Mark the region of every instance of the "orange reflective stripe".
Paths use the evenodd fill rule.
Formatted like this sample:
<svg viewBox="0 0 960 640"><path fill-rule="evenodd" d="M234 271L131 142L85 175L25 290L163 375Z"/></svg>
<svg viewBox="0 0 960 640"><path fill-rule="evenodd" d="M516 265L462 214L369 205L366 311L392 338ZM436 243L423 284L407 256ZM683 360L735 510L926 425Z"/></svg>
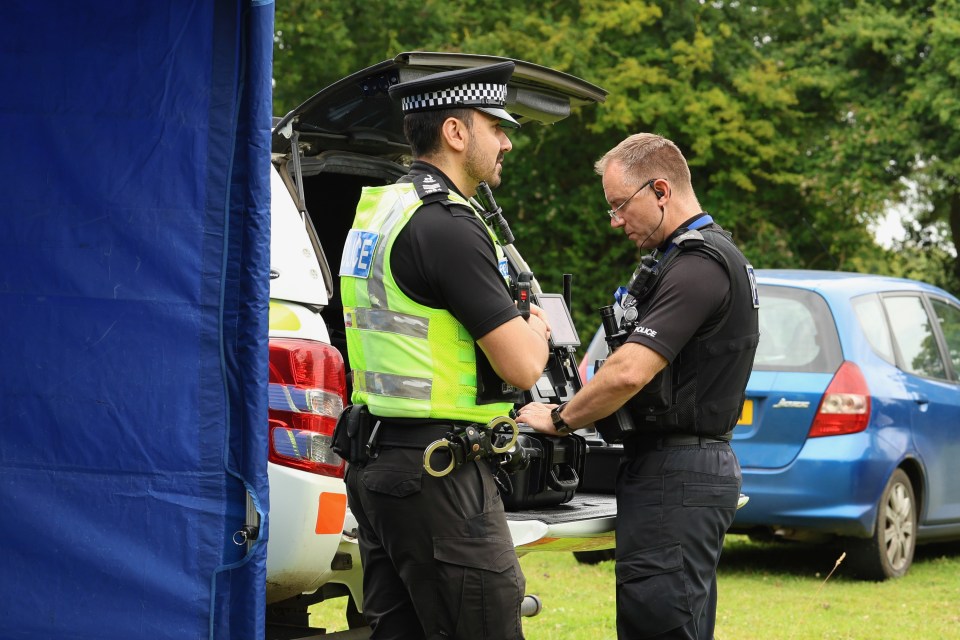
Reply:
<svg viewBox="0 0 960 640"><path fill-rule="evenodd" d="M339 493L330 493L324 492L320 494L315 531L318 534L338 534L342 533L343 526L346 508L346 495Z"/></svg>

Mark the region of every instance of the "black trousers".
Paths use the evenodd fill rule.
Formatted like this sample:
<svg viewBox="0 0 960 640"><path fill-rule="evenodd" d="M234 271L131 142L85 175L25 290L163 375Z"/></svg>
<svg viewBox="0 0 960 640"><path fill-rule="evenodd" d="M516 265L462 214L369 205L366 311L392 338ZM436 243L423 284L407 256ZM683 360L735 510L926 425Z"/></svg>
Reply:
<svg viewBox="0 0 960 640"><path fill-rule="evenodd" d="M523 638L519 615L525 584L506 521L503 506L492 475L485 463L469 463L440 479L423 472L423 448L382 447L377 458L360 467L349 466L346 477L349 505L358 522L360 552L363 565L364 602L363 609L375 640L414 639L514 640ZM444 466L437 457L436 468Z"/></svg>
<svg viewBox="0 0 960 640"><path fill-rule="evenodd" d="M725 441L681 446L655 446L633 451L633 457L624 460L619 469L616 488L618 512L616 531L617 628L619 640L658 639L713 640L716 617L717 595L716 573L725 535L735 516L741 483L740 466L730 446Z"/></svg>

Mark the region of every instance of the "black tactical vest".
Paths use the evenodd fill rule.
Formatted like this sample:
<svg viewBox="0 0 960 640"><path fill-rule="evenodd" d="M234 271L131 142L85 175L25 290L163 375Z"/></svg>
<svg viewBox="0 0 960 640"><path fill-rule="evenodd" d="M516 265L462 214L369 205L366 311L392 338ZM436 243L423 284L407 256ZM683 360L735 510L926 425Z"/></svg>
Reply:
<svg viewBox="0 0 960 640"><path fill-rule="evenodd" d="M752 368L759 337L758 313L752 269L744 256L733 243L729 234L715 224L698 230L703 238L703 243L684 243L661 260L648 295L638 303L639 317L643 317L673 260L683 253L697 252L705 254L716 260L725 268L731 282L731 294L720 311L721 319L710 331L694 336L671 363L626 405L640 433L684 433L718 437L732 431L742 410L745 388ZM649 401L665 394L669 399L667 406Z"/></svg>

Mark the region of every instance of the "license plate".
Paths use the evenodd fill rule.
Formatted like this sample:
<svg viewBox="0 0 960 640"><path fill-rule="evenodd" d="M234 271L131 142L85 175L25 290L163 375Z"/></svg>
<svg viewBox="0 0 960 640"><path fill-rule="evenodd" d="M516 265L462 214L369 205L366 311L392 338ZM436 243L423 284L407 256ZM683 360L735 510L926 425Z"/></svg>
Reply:
<svg viewBox="0 0 960 640"><path fill-rule="evenodd" d="M744 401L744 403L740 417L736 425L751 425L753 421L753 401L748 399Z"/></svg>

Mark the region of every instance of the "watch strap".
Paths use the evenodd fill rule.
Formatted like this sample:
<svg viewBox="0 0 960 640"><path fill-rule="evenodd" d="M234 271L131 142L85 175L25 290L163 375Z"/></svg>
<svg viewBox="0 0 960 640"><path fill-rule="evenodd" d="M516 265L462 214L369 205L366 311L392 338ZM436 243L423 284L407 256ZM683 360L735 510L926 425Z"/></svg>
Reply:
<svg viewBox="0 0 960 640"><path fill-rule="evenodd" d="M566 406L567 402L565 402L560 404L551 411L551 417L554 427L559 435L566 436L576 430L566 423L562 417L561 413L562 409Z"/></svg>

